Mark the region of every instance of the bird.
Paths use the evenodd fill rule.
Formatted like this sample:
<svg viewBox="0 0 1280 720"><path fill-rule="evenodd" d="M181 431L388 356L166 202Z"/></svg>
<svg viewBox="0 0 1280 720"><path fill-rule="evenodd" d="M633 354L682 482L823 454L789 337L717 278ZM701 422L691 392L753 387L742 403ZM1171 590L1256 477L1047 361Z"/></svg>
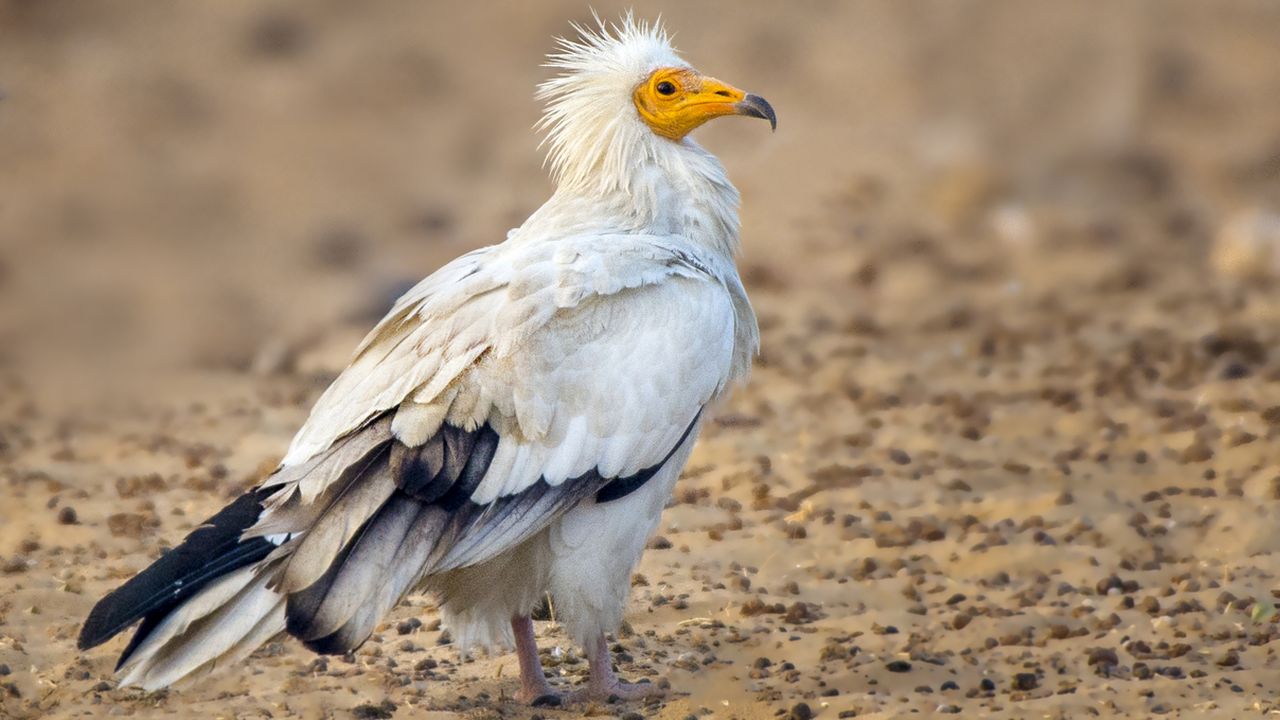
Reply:
<svg viewBox="0 0 1280 720"><path fill-rule="evenodd" d="M778 122L766 100L702 73L680 57L661 21L646 22L628 13L617 21L580 25L547 56L552 75L534 94L546 106L539 124L555 192L502 242L467 253L446 264L404 294L356 348L350 363L321 395L275 470L94 606L78 635L80 649L94 648L141 621L115 666L121 684L154 690L241 662L263 643L286 633L317 653L345 654L365 643L383 617L411 592L430 593L460 648L515 649L520 670L519 702L553 703L610 698L639 699L661 692L652 682L625 683L614 671L607 636L621 626L632 576L701 430L720 400L745 380L760 344L757 322L736 266L740 197L720 161L689 134L715 117L742 116ZM589 661L588 679L568 694L552 688L540 663L531 614L549 598L558 621Z"/></svg>

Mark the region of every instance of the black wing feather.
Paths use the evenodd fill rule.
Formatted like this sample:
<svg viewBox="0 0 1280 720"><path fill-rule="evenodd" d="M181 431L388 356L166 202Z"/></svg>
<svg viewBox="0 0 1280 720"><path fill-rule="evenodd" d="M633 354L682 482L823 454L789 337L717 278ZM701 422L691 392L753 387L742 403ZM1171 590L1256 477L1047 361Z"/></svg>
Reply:
<svg viewBox="0 0 1280 720"><path fill-rule="evenodd" d="M386 468L395 478L398 488L379 511L369 518L318 582L286 599L286 630L318 653L341 654L357 648L372 629L354 618L334 631L322 618L332 618L332 609L325 606L347 562L356 560L352 552L366 540L379 543L390 537L398 538L381 550L402 561L412 555L425 573L448 571L480 561L487 547L519 542L513 534L535 532L578 503L595 496L597 502L615 501L639 489L665 465L698 424L696 416L676 444L659 463L626 477L604 478L595 468L554 486L542 480L519 492L481 505L470 500L489 469L501 438L488 424L470 431L445 423L431 440L412 448L394 440ZM429 547L406 549L404 542L423 542L420 531L406 530L402 522L413 507L417 513L409 527L428 522L434 529ZM374 596L376 588L352 589L349 582L344 588ZM397 587L393 590L399 594L411 589Z"/></svg>
<svg viewBox="0 0 1280 720"><path fill-rule="evenodd" d="M262 502L273 491L257 489L241 496L188 535L181 544L171 550L146 569L100 600L90 613L80 633L78 644L82 650L102 644L142 617L152 622L144 624L121 659L122 664L141 638L171 610L197 593L213 579L266 557L276 547L261 537L240 541L240 535L257 521L263 507Z"/></svg>

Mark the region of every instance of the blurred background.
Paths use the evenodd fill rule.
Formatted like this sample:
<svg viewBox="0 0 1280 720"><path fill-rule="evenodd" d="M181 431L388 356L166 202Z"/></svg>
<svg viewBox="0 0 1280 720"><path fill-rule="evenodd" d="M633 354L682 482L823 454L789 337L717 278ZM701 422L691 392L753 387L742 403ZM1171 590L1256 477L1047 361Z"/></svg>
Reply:
<svg viewBox="0 0 1280 720"><path fill-rule="evenodd" d="M1280 3L1273 0L653 2L593 1L602 17L662 15L683 55L701 70L771 100L779 129L729 118L700 129L696 139L720 156L743 195L743 276L761 320L764 347L752 381L707 429L654 551L635 590L636 630L660 635L623 674L659 669L694 697L659 714L681 719L705 704L759 703L750 718L827 702L868 715L952 707L918 691L954 677L969 694L957 709L1027 717L1039 700L1135 712L1227 705L1217 683L1248 686L1235 703L1267 697L1274 676L1272 584L1280 417ZM0 713L54 716L106 692L111 652L75 653L73 635L94 599L272 468L317 395L400 291L461 252L500 241L549 195L532 96L555 37L592 18L587 2L97 2L0 0L0 487L0 668ZM250 697L231 675L167 706L247 713L312 701L287 684L312 658L287 644ZM449 684L422 685L389 635L386 660L368 660L394 702L449 702ZM669 632L700 615L723 617L734 632L821 620L775 644L708 645L720 629ZM1180 683L1177 695L1114 689L1110 678L1148 680ZM460 671L496 697L505 691L487 664ZM758 664L764 651L798 666L796 678ZM891 657L911 659L917 670L880 672ZM356 679L350 698L380 700ZM166 713L163 697L131 708Z"/></svg>
<svg viewBox="0 0 1280 720"><path fill-rule="evenodd" d="M382 2L79 3L59 0L6 0L0 6L0 344L5 362L31 384L64 386L71 376L99 389L127 376L192 367L244 369L341 322L369 325L399 290L467 248L498 242L549 194L533 126L540 112L531 96L552 38L591 16L580 2L454 4ZM1274 242L1280 181L1280 10L1274 2L1133 1L1095 5L1046 2L656 3L636 6L642 16L664 16L685 56L703 69L772 99L783 122L773 138L747 122L719 122L698 136L723 158L743 193L746 261L792 277L833 271L819 253L801 252L836 203L872 202L846 214L844 231L825 239L855 258L868 249L857 235L893 221L936 236L961 258L972 243L1052 241L1036 223L1040 211L1120 228L1115 243L1140 244L1206 268L1215 232L1240 213L1262 213L1261 230ZM596 3L607 18L628 4Z"/></svg>

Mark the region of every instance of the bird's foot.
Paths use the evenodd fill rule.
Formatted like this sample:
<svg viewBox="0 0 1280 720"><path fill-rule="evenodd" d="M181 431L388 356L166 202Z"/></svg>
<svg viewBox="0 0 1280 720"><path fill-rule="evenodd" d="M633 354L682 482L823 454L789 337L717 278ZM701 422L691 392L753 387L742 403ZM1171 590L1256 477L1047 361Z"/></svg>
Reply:
<svg viewBox="0 0 1280 720"><path fill-rule="evenodd" d="M606 682L589 682L587 686L568 694L568 701L574 703L591 701L610 702L641 700L662 695L664 691L657 685L649 682L631 683L623 682L615 677Z"/></svg>
<svg viewBox="0 0 1280 720"><path fill-rule="evenodd" d="M598 701L610 702L639 700L662 695L665 691L657 685L648 682L636 683L625 683L618 678L612 667L611 656L605 635L601 632L587 648L590 665L589 679L585 687L570 693L567 699L571 702Z"/></svg>

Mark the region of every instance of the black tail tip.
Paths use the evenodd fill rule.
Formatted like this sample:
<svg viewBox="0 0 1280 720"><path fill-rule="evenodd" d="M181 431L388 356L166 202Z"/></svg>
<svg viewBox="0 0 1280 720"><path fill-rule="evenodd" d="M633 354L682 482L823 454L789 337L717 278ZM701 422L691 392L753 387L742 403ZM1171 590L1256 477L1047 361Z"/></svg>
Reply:
<svg viewBox="0 0 1280 720"><path fill-rule="evenodd" d="M119 633L124 628L120 626L119 619L114 617L118 612L118 608L115 602L117 593L114 591L101 599L93 608L81 627L77 640L77 647L81 650L87 650L103 644Z"/></svg>
<svg viewBox="0 0 1280 720"><path fill-rule="evenodd" d="M261 537L241 541L241 534L258 520L263 507L262 502L271 491L256 489L241 496L192 531L179 546L161 556L148 567L102 598L93 608L81 628L77 643L79 649L86 650L103 644L141 619L143 624L125 652L125 658L155 625L171 611L222 575L263 559L276 547Z"/></svg>

